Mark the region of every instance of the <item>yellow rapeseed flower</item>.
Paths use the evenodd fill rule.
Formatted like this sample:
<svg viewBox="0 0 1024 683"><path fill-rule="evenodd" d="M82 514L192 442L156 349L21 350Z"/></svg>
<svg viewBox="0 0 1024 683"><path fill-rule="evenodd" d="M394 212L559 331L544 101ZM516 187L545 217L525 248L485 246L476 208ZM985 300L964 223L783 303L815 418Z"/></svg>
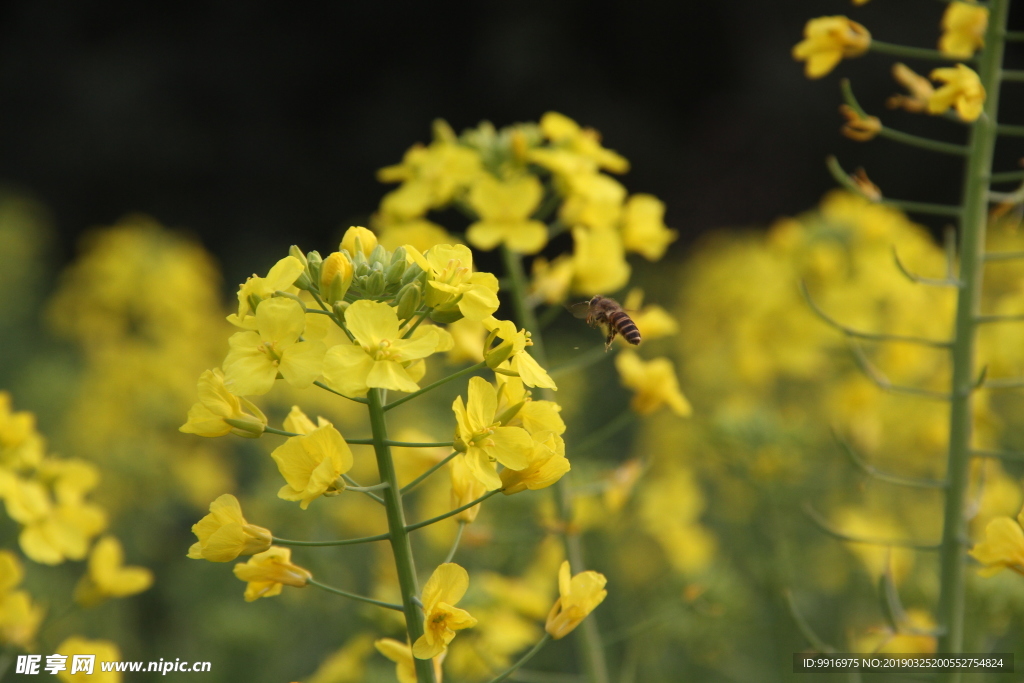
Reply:
<svg viewBox="0 0 1024 683"><path fill-rule="evenodd" d="M448 464L451 483L451 508L456 509L473 501L483 496L487 489L479 478L475 476L466 461L466 455L459 455L452 459ZM455 518L459 522L472 523L478 515L481 508L480 503L459 513Z"/></svg>
<svg viewBox="0 0 1024 683"><path fill-rule="evenodd" d="M345 311L345 322L356 343L337 345L328 350L324 363L324 376L328 384L345 395L363 396L369 388L381 388L409 392L416 391L419 387L409 371L413 361L427 357L436 351L443 341L435 327L425 328L424 332L409 339L403 339L396 310L385 303L359 299Z"/></svg>
<svg viewBox="0 0 1024 683"><path fill-rule="evenodd" d="M979 572L984 576L991 576L1007 568L1024 575L1024 516L1023 508L1015 520L1008 517L999 517L991 520L986 527L984 540L974 546L969 554L984 566Z"/></svg>
<svg viewBox="0 0 1024 683"><path fill-rule="evenodd" d="M892 77L908 91L907 95L900 94L892 95L887 99L886 104L890 109L902 109L914 113L922 113L928 109L928 103L935 90L930 81L925 77L918 74L902 63L895 63L892 68Z"/></svg>
<svg viewBox="0 0 1024 683"><path fill-rule="evenodd" d="M284 500L299 501L301 509L306 509L312 501L323 495L335 495L346 487L341 475L353 467L352 451L335 427L321 418L320 426L306 434L289 438L286 442L270 453L287 483L278 491L278 496Z"/></svg>
<svg viewBox="0 0 1024 683"><path fill-rule="evenodd" d="M829 16L808 20L804 30L804 39L794 47L792 52L794 59L806 62L805 73L808 78L816 79L825 76L844 58L856 57L865 53L870 46L871 36L864 26L843 16Z"/></svg>
<svg viewBox="0 0 1024 683"><path fill-rule="evenodd" d="M234 395L225 387L223 371L217 368L203 372L198 381L199 402L195 403L189 411L187 422L178 429L182 432L211 437L222 436L232 432L240 436L256 438L262 434L267 424L267 417L249 400Z"/></svg>
<svg viewBox="0 0 1024 683"><path fill-rule="evenodd" d="M500 338L500 343L486 350L485 359L492 369L498 368L507 362L510 371L521 377L525 384L532 387L541 387L557 390L556 384L548 374L525 349L532 344L529 333L525 329L517 331L515 324L510 321L503 321L490 316L483 320L485 328L490 332L488 343Z"/></svg>
<svg viewBox="0 0 1024 683"><path fill-rule="evenodd" d="M24 649L30 649L34 646L35 637L45 616L46 610L40 605L34 603L30 594L24 590L14 590L0 594L0 642L7 646L12 646Z"/></svg>
<svg viewBox="0 0 1024 683"><path fill-rule="evenodd" d="M124 555L121 543L114 537L108 536L101 539L94 545L89 558L87 572L75 587L74 598L77 603L86 607L94 606L109 598L118 598L130 596L147 590L153 584L153 574L149 569L137 566L124 566Z"/></svg>
<svg viewBox="0 0 1024 683"><path fill-rule="evenodd" d="M622 215L623 206L627 193L626 189L617 181L609 176L598 173L587 173L570 177L568 181L569 192L559 211L560 220L567 225L574 226L583 225L591 228L612 230L617 227Z"/></svg>
<svg viewBox="0 0 1024 683"><path fill-rule="evenodd" d="M940 51L952 57L959 58L970 58L980 49L984 46L984 36L988 21L988 9L973 2L958 2L950 2L943 16L941 24L943 32L938 45Z"/></svg>
<svg viewBox="0 0 1024 683"><path fill-rule="evenodd" d="M502 181L489 174L481 176L469 191L467 201L479 218L467 228L466 238L471 245L488 252L503 243L512 251L523 254L535 254L546 246L548 236L545 224L530 217L539 204L543 195L543 188L539 180L533 175L524 175Z"/></svg>
<svg viewBox="0 0 1024 683"><path fill-rule="evenodd" d="M266 277L252 276L241 285L237 294L239 305L237 317L228 317L235 324L240 324L245 317L254 313L256 307L260 302L273 296L276 291L295 292L294 283L305 270L304 264L298 259L292 256L287 256L279 261L271 268Z"/></svg>
<svg viewBox="0 0 1024 683"><path fill-rule="evenodd" d="M945 83L928 98L928 110L930 114L941 114L954 106L961 120L969 122L976 120L982 112L986 94L977 73L962 63L952 67L934 69L930 75L930 79Z"/></svg>
<svg viewBox="0 0 1024 683"><path fill-rule="evenodd" d="M312 576L311 572L292 563L290 548L273 546L267 551L254 555L245 563L236 564L233 569L235 576L248 584L244 594L245 600L251 602L263 597L271 597L280 594L284 585L296 587L305 587Z"/></svg>
<svg viewBox="0 0 1024 683"><path fill-rule="evenodd" d="M469 578L465 569L454 563L444 563L437 567L423 588L421 599L424 613L424 634L417 639L412 648L413 655L419 659L428 659L441 655L455 636L455 631L473 627L478 621L467 612L454 606L463 596L468 588Z"/></svg>
<svg viewBox="0 0 1024 683"><path fill-rule="evenodd" d="M417 676L411 647L407 644L391 638L384 638L375 641L374 645L381 654L396 664L396 673L399 683L417 683ZM442 665L446 652L433 658L434 674L436 683L442 683Z"/></svg>
<svg viewBox="0 0 1024 683"><path fill-rule="evenodd" d="M474 150L440 138L428 146L416 145L407 151L401 164L380 169L378 179L382 182L404 182L399 188L386 195L380 205L381 212L397 218L406 219L422 216L427 210L447 205L452 199L475 181L484 172L479 153Z"/></svg>
<svg viewBox="0 0 1024 683"><path fill-rule="evenodd" d="M620 374L623 384L636 392L631 404L633 410L642 415L651 414L662 405L666 405L678 416L688 416L692 411L691 406L679 388L672 362L666 358L657 358L645 363L634 351L624 350L615 358L615 364Z"/></svg>
<svg viewBox="0 0 1024 683"><path fill-rule="evenodd" d="M299 341L305 327L305 313L301 304L292 299L282 297L267 300L261 303L256 311L257 331L236 332L229 340L230 350L224 362L224 387L238 395L260 395L270 391L279 373L291 385L300 389L309 387L321 374L326 346L322 341Z"/></svg>
<svg viewBox="0 0 1024 683"><path fill-rule="evenodd" d="M614 173L620 174L629 171L629 162L619 154L602 146L600 135L597 131L589 128L583 128L577 123L565 115L555 112L547 112L541 118L540 127L545 136L556 146L563 147L594 162L597 166Z"/></svg>
<svg viewBox="0 0 1024 683"><path fill-rule="evenodd" d="M499 419L497 389L482 378L474 377L469 380L468 399L465 403L460 395L452 403L458 425L455 434L456 448L465 452L466 462L473 474L491 491L501 488L501 480L494 468L494 461L513 469L522 469L528 465L533 441L528 432L520 427L503 426Z"/></svg>
<svg viewBox="0 0 1024 683"><path fill-rule="evenodd" d="M428 275L427 289L424 293L426 304L437 312L450 313L457 311L464 317L474 320L480 320L496 311L499 305L497 294L498 282L494 274L483 272L473 272L472 252L465 245L436 245L424 254L407 246L407 252L411 261L418 264Z"/></svg>
<svg viewBox="0 0 1024 683"><path fill-rule="evenodd" d="M574 268L572 290L576 292L590 296L612 292L622 288L628 282L631 272L631 268L625 257L625 251L620 234L615 230L578 227L573 229L574 249L572 260Z"/></svg>
<svg viewBox="0 0 1024 683"><path fill-rule="evenodd" d="M553 605L547 619L545 630L555 639L561 639L570 632L605 599L607 592L604 588L607 581L603 574L590 570L571 576L570 562L564 561L559 569L558 584L560 596Z"/></svg>
<svg viewBox="0 0 1024 683"><path fill-rule="evenodd" d="M839 108L840 113L846 118L846 121L841 129L842 134L851 139L858 141L867 141L874 138L882 129L882 125L879 117L869 116L862 116L852 107L843 103Z"/></svg>
<svg viewBox="0 0 1024 683"><path fill-rule="evenodd" d="M354 257L357 253L361 253L368 258L377 246L378 242L376 235L367 228L360 226L352 226L347 229L342 238L340 245L340 249L347 251L350 256Z"/></svg>
<svg viewBox="0 0 1024 683"><path fill-rule="evenodd" d="M622 238L625 249L640 254L649 261L656 261L662 258L669 244L677 239L679 233L668 228L664 222L665 205L657 197L647 194L633 194L625 203L622 210L621 226Z"/></svg>
<svg viewBox="0 0 1024 683"><path fill-rule="evenodd" d="M90 540L106 527L107 516L104 510L96 505L72 498L54 502L44 486L37 481L25 479L7 473L0 481L0 493L3 497L8 515L23 526L18 540L23 551L30 559L43 564L56 565L68 559L77 560L83 559L88 552Z"/></svg>
<svg viewBox="0 0 1024 683"><path fill-rule="evenodd" d="M502 492L507 496L527 489L538 490L552 485L564 476L570 469L570 464L565 455L565 445L563 439L553 432L532 435L535 441L530 452L530 459L526 467L516 470L505 468L500 474L502 485Z"/></svg>
<svg viewBox="0 0 1024 683"><path fill-rule="evenodd" d="M232 494L223 494L211 503L209 507L210 513L192 526L192 531L199 540L189 548L188 557L195 559L206 559L213 562L228 562L242 555L250 555L265 551L271 546L272 534L268 529L248 523L243 516L238 500Z"/></svg>

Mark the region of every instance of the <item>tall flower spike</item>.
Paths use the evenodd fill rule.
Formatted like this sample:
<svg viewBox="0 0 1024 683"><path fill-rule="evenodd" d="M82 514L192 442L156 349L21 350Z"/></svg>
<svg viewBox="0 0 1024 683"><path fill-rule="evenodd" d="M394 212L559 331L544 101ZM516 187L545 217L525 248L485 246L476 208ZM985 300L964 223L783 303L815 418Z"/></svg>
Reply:
<svg viewBox="0 0 1024 683"><path fill-rule="evenodd" d="M842 59L863 55L869 48L871 40L870 34L864 26L843 16L829 16L809 20L805 27L804 33L805 39L796 45L792 52L794 59L805 62L805 73L808 78L816 79L828 75Z"/></svg>
<svg viewBox="0 0 1024 683"><path fill-rule="evenodd" d="M417 639L412 648L413 655L419 659L430 659L444 652L455 636L455 631L476 626L477 620L467 612L454 606L463 596L468 588L469 578L465 569L454 563L445 563L438 566L426 583L422 592L422 600L424 616L424 634Z"/></svg>

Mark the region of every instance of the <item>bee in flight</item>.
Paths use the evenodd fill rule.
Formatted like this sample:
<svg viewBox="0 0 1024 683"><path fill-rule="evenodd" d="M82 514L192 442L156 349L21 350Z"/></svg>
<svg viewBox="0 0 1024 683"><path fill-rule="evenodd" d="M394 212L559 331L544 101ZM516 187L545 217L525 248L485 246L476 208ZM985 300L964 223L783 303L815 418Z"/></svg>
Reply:
<svg viewBox="0 0 1024 683"><path fill-rule="evenodd" d="M622 336L630 345L638 345L641 341L641 335L636 325L620 304L611 298L600 296L595 296L588 301L577 303L569 308L576 318L585 318L588 325L592 327L605 326L607 331L606 344L606 351L610 349L612 343L617 334Z"/></svg>

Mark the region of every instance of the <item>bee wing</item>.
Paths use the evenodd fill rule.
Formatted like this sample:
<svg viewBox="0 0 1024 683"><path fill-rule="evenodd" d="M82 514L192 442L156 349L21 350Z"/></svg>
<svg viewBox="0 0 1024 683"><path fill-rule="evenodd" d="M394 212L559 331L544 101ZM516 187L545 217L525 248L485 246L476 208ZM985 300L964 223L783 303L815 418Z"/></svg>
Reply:
<svg viewBox="0 0 1024 683"><path fill-rule="evenodd" d="M575 318L584 319L588 317L590 306L590 301L584 301L573 304L566 307Z"/></svg>

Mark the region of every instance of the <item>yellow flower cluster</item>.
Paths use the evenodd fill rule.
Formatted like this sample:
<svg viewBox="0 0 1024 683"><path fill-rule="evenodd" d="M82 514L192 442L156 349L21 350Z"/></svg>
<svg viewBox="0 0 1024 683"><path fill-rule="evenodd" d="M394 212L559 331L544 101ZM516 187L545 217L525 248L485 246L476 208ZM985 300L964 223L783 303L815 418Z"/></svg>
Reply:
<svg viewBox="0 0 1024 683"><path fill-rule="evenodd" d="M9 517L21 527L17 542L28 559L42 564L57 565L69 560L84 560L88 555L88 567L74 591L74 600L84 607L94 606L109 598L126 597L147 590L153 582L152 572L142 567L124 566L122 545L115 537L107 536L93 543L94 538L107 527L107 511L86 498L99 482L99 471L93 464L80 460L60 458L47 454L45 439L36 431L34 414L23 411L12 411L10 394L0 391L0 494ZM18 588L24 576L22 564L15 552L0 549L0 643L24 649L31 648L45 612L26 591Z"/></svg>
<svg viewBox="0 0 1024 683"><path fill-rule="evenodd" d="M442 121L435 125L434 140L429 146L417 145L409 150L402 164L382 169L377 176L384 182L402 182L398 188L385 196L373 221L384 243L392 247L409 243L421 251L452 239L445 230L428 219L428 212L455 206L474 217L466 229L465 239L474 247L487 251L503 245L516 254L538 254L558 230L572 233L574 248L551 263L542 257L535 260L535 292L549 302L563 302L569 291L590 295L615 291L627 283L631 270L625 254L633 251L652 261L660 259L677 234L664 225L664 204L649 194L628 195L626 189L606 172L621 174L629 170L628 160L601 145L599 134L556 112L549 112L536 124L520 124L499 131L485 123L458 136ZM554 230L543 222L557 209L557 221Z"/></svg>

